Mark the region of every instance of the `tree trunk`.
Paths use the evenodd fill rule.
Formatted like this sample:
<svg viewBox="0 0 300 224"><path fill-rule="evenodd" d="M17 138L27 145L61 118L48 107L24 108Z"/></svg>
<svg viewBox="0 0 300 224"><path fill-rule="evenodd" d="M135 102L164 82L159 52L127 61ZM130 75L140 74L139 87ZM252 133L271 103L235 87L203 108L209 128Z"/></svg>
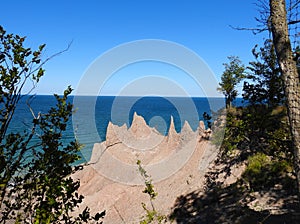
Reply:
<svg viewBox="0 0 300 224"><path fill-rule="evenodd" d="M270 9L271 29L272 35L278 62L279 63L284 81L284 86L290 126L294 149L295 164L295 169L297 177L298 188L298 192L300 196L300 171L299 167L300 157L300 91L299 78L297 70L296 63L293 57L290 41L288 33L288 27L286 15L286 7L285 0L270 0Z"/></svg>

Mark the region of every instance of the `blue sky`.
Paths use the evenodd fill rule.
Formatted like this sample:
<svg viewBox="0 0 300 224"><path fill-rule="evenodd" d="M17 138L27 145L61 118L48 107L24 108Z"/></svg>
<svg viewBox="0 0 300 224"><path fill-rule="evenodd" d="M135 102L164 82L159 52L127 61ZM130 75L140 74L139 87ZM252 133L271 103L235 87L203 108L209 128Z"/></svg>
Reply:
<svg viewBox="0 0 300 224"><path fill-rule="evenodd" d="M227 56L233 55L238 56L246 64L252 59L251 50L256 43L262 43L266 34L254 35L250 32L233 30L230 26L254 27L257 25L254 17L259 15L253 0L223 0L207 1L193 0L189 1L169 0L163 0L145 1L141 0L123 1L119 0L101 1L73 1L68 0L60 1L56 0L48 1L22 1L18 0L1 2L0 23L8 32L27 36L27 45L34 48L41 44L46 42L45 58L66 48L69 43L73 41L70 50L48 62L45 67L46 73L35 92L41 94L61 93L70 84L75 90L81 78L91 63L98 57L112 48L124 43L144 39L160 39L175 42L188 48L198 54L208 65L219 80L224 68L222 64L227 61ZM106 84L100 92L104 95L114 95L119 94L121 89L133 78L139 78L136 74L132 77L124 71L123 77L115 75ZM188 89L191 95L202 95L189 78L181 77L180 73L170 69L165 69L158 66L153 75L164 73L164 77L171 79L175 76L184 89ZM143 86L136 85L136 89L128 94L134 95L143 94ZM147 72L146 65L142 71L137 65L134 72L140 71L141 78ZM169 88L158 84L158 88Z"/></svg>

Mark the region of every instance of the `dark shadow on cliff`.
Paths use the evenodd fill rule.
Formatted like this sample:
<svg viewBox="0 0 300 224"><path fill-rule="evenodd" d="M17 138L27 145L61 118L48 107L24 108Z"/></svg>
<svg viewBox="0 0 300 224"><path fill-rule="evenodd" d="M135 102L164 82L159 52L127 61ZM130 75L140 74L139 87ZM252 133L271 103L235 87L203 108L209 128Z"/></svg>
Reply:
<svg viewBox="0 0 300 224"><path fill-rule="evenodd" d="M291 141L289 135L287 123L286 111L284 107L279 107L275 109L269 109L262 105L258 105L245 108L234 108L226 114L226 122L225 137L220 138L222 146L218 157L214 162L205 175L206 179L205 188L207 190L195 191L178 197L173 207L170 218L180 224L186 224L190 223L201 224L241 223L242 224L268 223L272 224L287 223L300 223L299 203L296 196L297 192L295 177L292 167L292 161L293 155L291 149ZM244 165L247 165L245 170L239 175L233 175L237 178L236 182L228 186L224 186L223 182ZM215 130L215 140L218 140L218 129Z"/></svg>
<svg viewBox="0 0 300 224"><path fill-rule="evenodd" d="M298 203L295 196L291 197L281 192L274 191L271 198L273 201L280 200L283 205L279 211L275 211L274 215L274 209L271 215L269 211L256 211L251 209L246 205L254 199L245 188L236 183L224 188L218 188L205 192L195 191L188 194L178 197L173 209L170 219L175 220L180 224L196 223L199 224L210 224L214 223L218 224L222 223L240 223L244 224L261 223L268 223L272 224L283 223L300 223L299 209L297 209Z"/></svg>

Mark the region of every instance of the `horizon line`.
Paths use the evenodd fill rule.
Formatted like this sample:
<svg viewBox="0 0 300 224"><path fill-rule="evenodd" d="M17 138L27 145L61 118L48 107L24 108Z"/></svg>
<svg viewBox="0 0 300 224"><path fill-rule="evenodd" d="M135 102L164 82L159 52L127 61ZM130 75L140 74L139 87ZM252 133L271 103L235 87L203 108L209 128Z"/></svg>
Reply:
<svg viewBox="0 0 300 224"><path fill-rule="evenodd" d="M190 98L188 97L197 98L226 98L223 96L205 96L193 95L189 96L171 95L135 95L81 95L71 94L68 96L76 97L74 96L83 97L168 97L185 98ZM20 94L23 96L54 96L54 94ZM57 94L58 96L62 96L64 94ZM243 98L241 97L236 97L239 98Z"/></svg>

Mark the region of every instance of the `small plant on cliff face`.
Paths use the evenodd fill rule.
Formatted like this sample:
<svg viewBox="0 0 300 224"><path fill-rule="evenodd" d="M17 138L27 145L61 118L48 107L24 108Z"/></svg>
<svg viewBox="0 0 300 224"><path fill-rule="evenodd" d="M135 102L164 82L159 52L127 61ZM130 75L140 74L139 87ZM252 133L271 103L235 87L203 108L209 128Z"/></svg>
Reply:
<svg viewBox="0 0 300 224"><path fill-rule="evenodd" d="M143 216L141 222L140 220L140 224L160 223L166 223L167 219L168 218L164 215L159 214L155 208L153 202L158 194L154 189L154 186L153 186L151 177L147 174L146 170L142 167L141 162L140 160L137 161L138 169L138 170L143 179L145 184L145 188L142 192L148 194L150 199L151 209L148 209L145 203L142 202L142 206L146 213L147 214Z"/></svg>

